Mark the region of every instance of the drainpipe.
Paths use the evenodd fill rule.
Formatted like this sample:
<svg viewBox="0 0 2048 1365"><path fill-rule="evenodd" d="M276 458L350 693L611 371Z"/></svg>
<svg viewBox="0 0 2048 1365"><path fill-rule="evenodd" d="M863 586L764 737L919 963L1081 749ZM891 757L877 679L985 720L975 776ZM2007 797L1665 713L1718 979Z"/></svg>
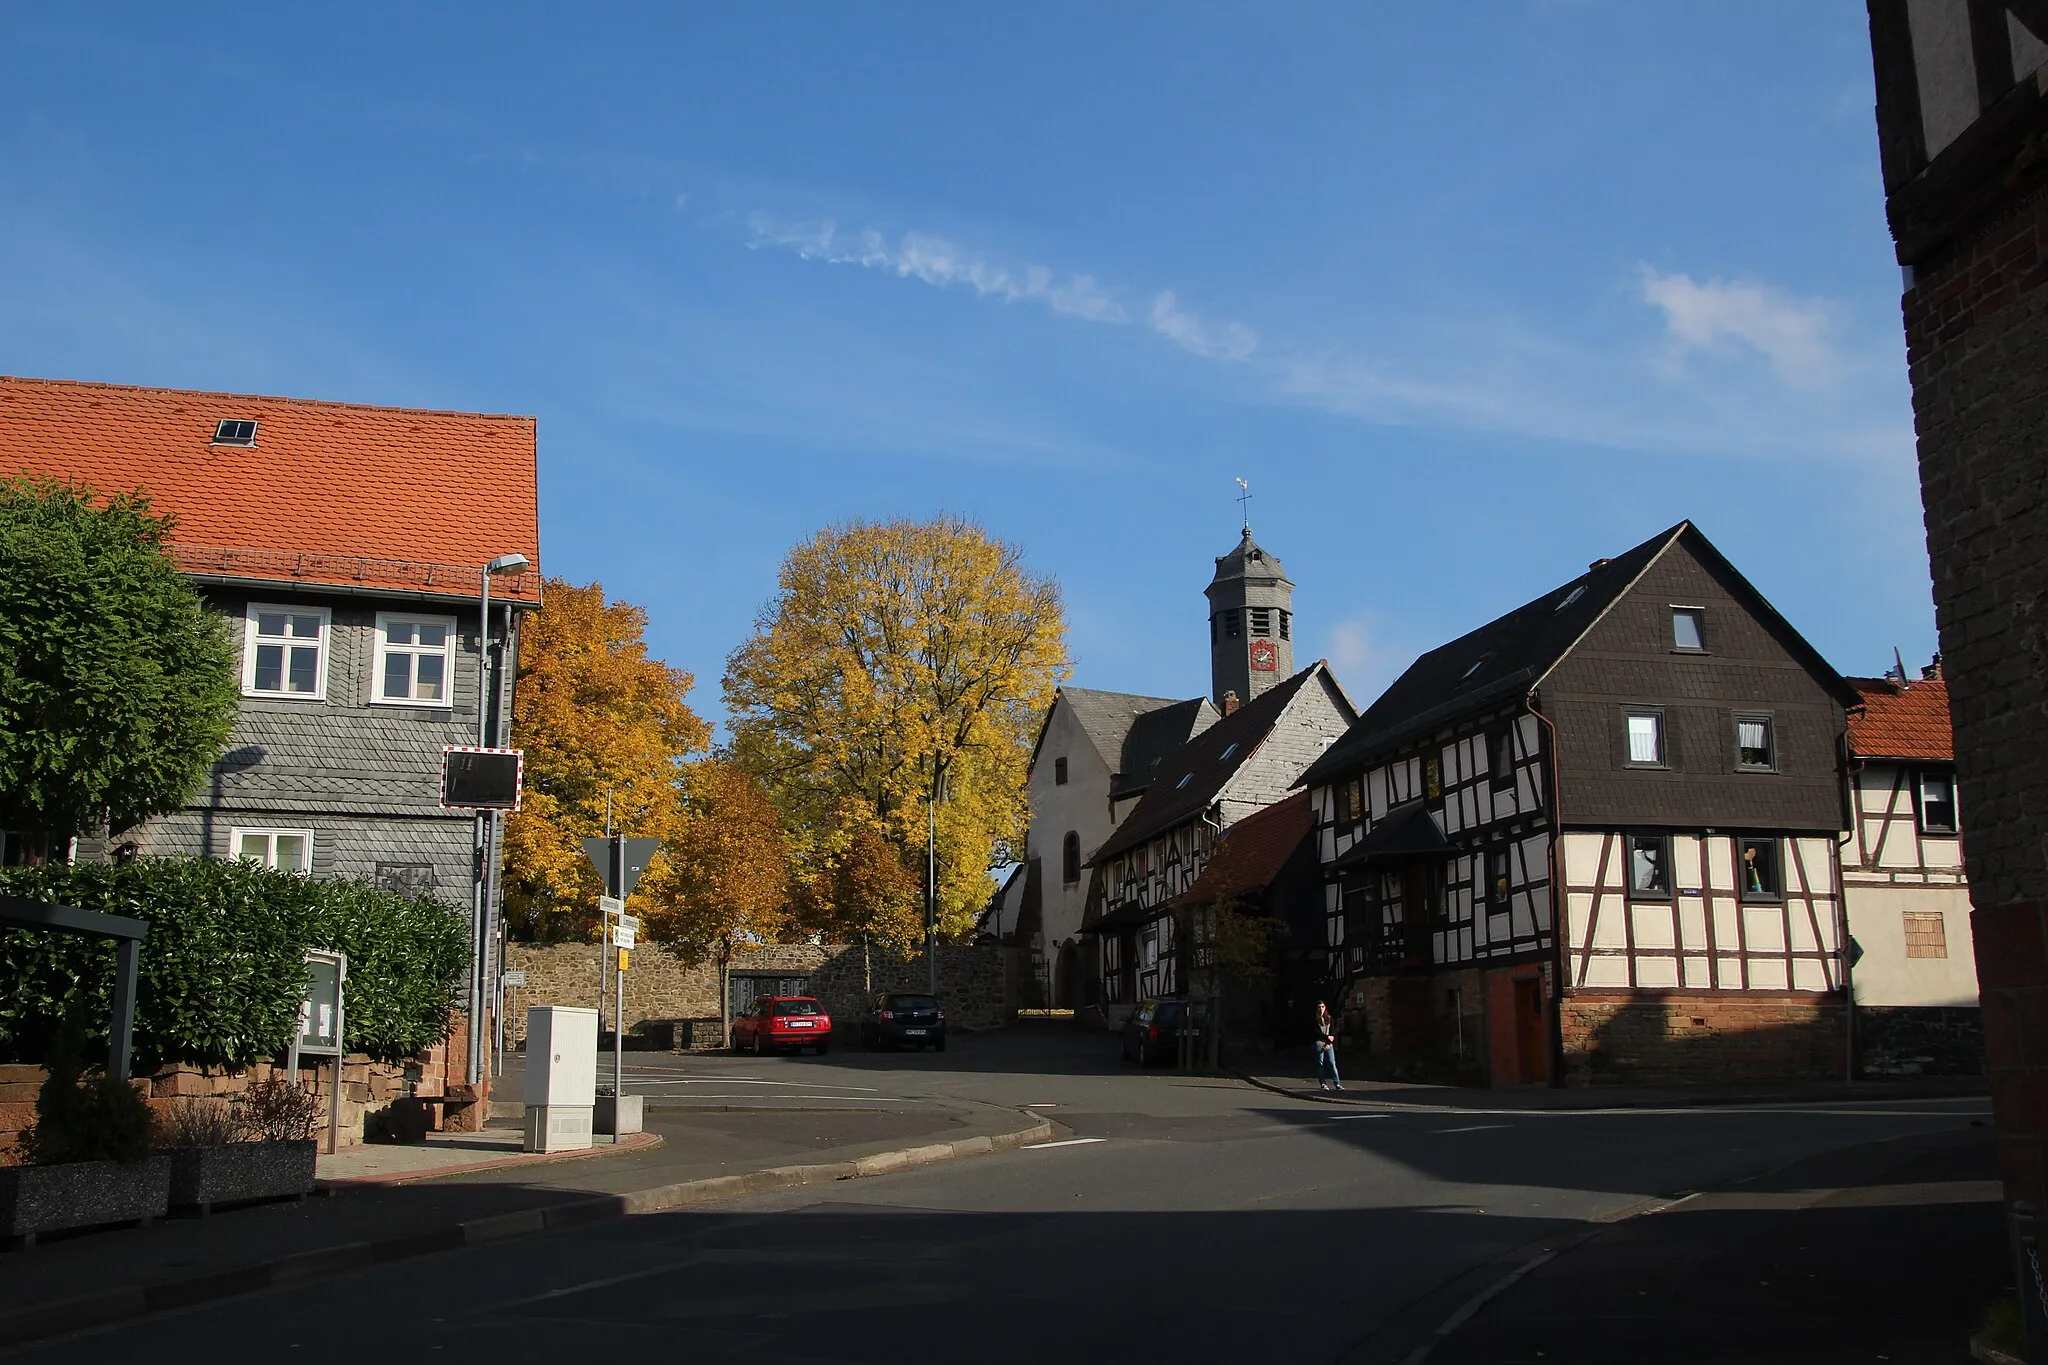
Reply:
<svg viewBox="0 0 2048 1365"><path fill-rule="evenodd" d="M1565 1082L1563 1061L1562 1002L1567 976L1564 937L1567 903L1563 891L1562 839L1564 831L1560 811L1561 783L1558 758L1559 746L1556 725L1537 706L1537 689L1532 687L1525 697L1525 706L1548 733L1549 813L1551 836L1547 843L1547 868L1552 906L1553 964L1554 980L1549 1022L1550 1084L1551 1088L1564 1088Z"/></svg>
<svg viewBox="0 0 2048 1365"><path fill-rule="evenodd" d="M1844 818L1849 827L1837 841L1837 888L1838 956L1842 970L1845 1028L1844 1080L1846 1084L1855 1082L1857 1048L1856 1005L1853 981L1854 964L1851 959L1851 936L1842 850L1849 842L1860 838L1860 815L1856 802L1857 780L1865 765L1849 748L1845 733L1837 743L1843 772Z"/></svg>

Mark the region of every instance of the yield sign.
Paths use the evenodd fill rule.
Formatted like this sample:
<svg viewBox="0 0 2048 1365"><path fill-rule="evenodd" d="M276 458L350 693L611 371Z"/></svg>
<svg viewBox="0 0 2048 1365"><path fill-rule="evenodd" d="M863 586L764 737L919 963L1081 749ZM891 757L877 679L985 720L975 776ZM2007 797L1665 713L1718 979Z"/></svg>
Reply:
<svg viewBox="0 0 2048 1365"><path fill-rule="evenodd" d="M604 880L608 894L622 900L630 894L661 841L650 837L637 838L593 836L580 840L586 855Z"/></svg>

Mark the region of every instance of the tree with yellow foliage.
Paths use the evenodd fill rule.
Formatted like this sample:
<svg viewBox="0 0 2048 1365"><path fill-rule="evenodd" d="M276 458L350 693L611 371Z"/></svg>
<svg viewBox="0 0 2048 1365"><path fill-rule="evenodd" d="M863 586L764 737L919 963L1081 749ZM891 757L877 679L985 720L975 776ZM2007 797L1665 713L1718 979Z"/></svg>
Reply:
<svg viewBox="0 0 2048 1365"><path fill-rule="evenodd" d="M580 838L605 833L607 806L615 828L671 841L684 816L678 784L686 758L709 744L709 729L685 702L692 677L647 656L646 612L635 605L607 601L601 585L576 586L552 579L546 585L546 608L522 623L514 712L514 741L525 750L523 808L509 819L505 834L504 900L507 917L518 936L545 941L593 937L600 880L581 849ZM659 855L635 899L654 901L668 892Z"/></svg>
<svg viewBox="0 0 2048 1365"><path fill-rule="evenodd" d="M960 517L940 516L928 521L852 522L828 527L792 549L781 567L778 592L758 618L754 635L729 656L725 685L735 761L757 773L802 838L813 867L830 868L863 826L888 843L920 888L927 868L928 804L936 801L937 908L941 931L966 933L991 894L990 869L1020 857L1027 811L1024 781L1035 731L1068 667L1057 584L1026 571L1020 551Z"/></svg>
<svg viewBox="0 0 2048 1365"><path fill-rule="evenodd" d="M640 914L650 938L674 949L686 961L714 960L718 964L722 1020L729 1028L727 983L734 956L784 938L794 926L795 887L788 840L779 810L753 775L720 759L708 758L690 765L684 778L685 808L658 869L660 884Z"/></svg>
<svg viewBox="0 0 2048 1365"><path fill-rule="evenodd" d="M922 879L906 864L903 852L854 808L833 832L829 847L814 850L809 875L802 884L799 911L802 926L816 933L862 944L865 989L872 989L872 953L877 947L907 958L923 936Z"/></svg>

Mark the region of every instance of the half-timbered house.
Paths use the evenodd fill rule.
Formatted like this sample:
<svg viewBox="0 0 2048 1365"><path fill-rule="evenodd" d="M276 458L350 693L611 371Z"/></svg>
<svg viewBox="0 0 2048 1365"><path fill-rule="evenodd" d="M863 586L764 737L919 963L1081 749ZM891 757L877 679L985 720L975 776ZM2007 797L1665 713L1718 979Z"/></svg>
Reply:
<svg viewBox="0 0 2048 1365"><path fill-rule="evenodd" d="M1358 715L1325 663L1320 661L1239 707L1233 703L1222 718L1166 758L1149 788L1090 862L1100 872L1101 911L1083 926L1099 943L1091 989L1109 1024L1118 1025L1136 999L1177 994L1185 985L1178 961L1173 901L1194 887L1217 839L1237 821L1285 799L1298 777Z"/></svg>
<svg viewBox="0 0 2048 1365"><path fill-rule="evenodd" d="M1809 1074L1841 1065L1843 962L1836 838L1844 826L1840 738L1853 691L1691 523L1683 523L1484 626L1420 657L1303 777L1317 817L1332 995L1379 1064L1503 1083L1712 1073Z"/></svg>
<svg viewBox="0 0 2048 1365"><path fill-rule="evenodd" d="M1849 712L1847 726L1852 827L1841 851L1844 904L1852 944L1851 986L1856 1005L1853 1047L1859 1072L1870 1075L1982 1073L1983 1045L1947 691L1936 664L1923 679L1850 679L1863 701Z"/></svg>

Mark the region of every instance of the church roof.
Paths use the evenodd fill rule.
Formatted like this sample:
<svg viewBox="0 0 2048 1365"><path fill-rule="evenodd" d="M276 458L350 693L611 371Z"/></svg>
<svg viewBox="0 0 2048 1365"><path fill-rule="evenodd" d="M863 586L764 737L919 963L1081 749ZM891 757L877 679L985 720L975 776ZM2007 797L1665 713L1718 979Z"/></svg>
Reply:
<svg viewBox="0 0 2048 1365"><path fill-rule="evenodd" d="M1128 740L1134 725L1142 716L1191 705L1182 699L1139 695L1072 687L1060 687L1053 705L1064 702L1106 766L1115 774L1125 771ZM1044 730L1042 726L1039 739L1042 744Z"/></svg>
<svg viewBox="0 0 2048 1365"><path fill-rule="evenodd" d="M1211 586L1219 582L1244 578L1275 578L1288 582L1280 560L1256 544L1250 528L1247 524L1239 544L1226 554L1215 559L1216 567Z"/></svg>
<svg viewBox="0 0 2048 1365"><path fill-rule="evenodd" d="M1125 735L1109 794L1114 800L1142 793L1170 755L1222 718L1215 707L1206 697L1177 702L1148 711L1135 718Z"/></svg>
<svg viewBox="0 0 2048 1365"><path fill-rule="evenodd" d="M1319 661L1220 719L1185 744L1161 765L1157 777L1136 806L1090 860L1091 865L1103 864L1115 856L1206 811L1233 776L1256 753L1295 697L1311 679L1327 675L1326 665Z"/></svg>

